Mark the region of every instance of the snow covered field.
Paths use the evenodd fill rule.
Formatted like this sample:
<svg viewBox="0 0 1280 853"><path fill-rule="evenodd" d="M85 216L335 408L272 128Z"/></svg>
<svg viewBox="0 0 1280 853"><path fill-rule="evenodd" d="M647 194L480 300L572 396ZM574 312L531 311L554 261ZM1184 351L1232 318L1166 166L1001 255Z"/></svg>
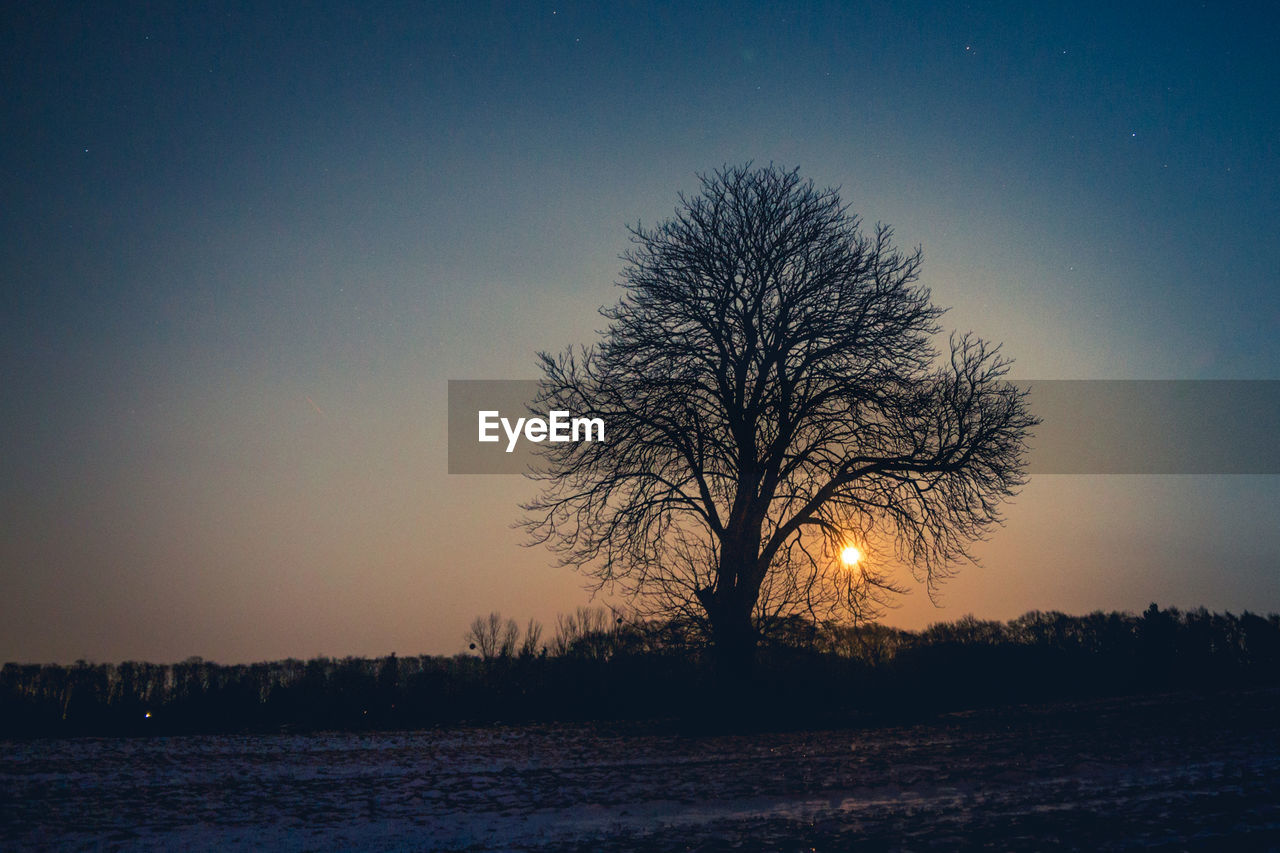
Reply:
<svg viewBox="0 0 1280 853"><path fill-rule="evenodd" d="M1280 692L1270 690L1203 698L1185 695L982 711L897 727L725 736L691 736L584 725L500 727L401 733L44 740L0 743L0 847L7 849L409 849L731 850L949 849L962 846L1197 849L1280 848Z"/></svg>

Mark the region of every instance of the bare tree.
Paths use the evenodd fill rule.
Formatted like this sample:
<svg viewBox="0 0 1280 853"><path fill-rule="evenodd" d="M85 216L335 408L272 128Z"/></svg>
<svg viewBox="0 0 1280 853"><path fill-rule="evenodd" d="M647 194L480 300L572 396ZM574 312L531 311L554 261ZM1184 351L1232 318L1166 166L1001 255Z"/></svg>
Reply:
<svg viewBox="0 0 1280 853"><path fill-rule="evenodd" d="M532 543L546 542L600 587L621 588L641 613L700 620L729 667L749 667L759 634L799 613L815 618L870 619L902 588L890 576L895 557L932 593L999 517L999 505L1024 483L1025 440L1035 423L1023 393L1003 379L1009 365L996 348L969 334L952 336L944 356L935 347L941 313L918 280L922 252L896 250L887 225L866 234L833 189L819 190L795 172L747 165L704 175L700 194L681 198L674 217L652 228L633 227L617 305L601 312L610 322L598 345L539 357L543 374L537 407L604 419L608 441L542 444L542 495L523 508ZM855 567L843 566L837 555L852 542L866 555Z"/></svg>
<svg viewBox="0 0 1280 853"><path fill-rule="evenodd" d="M503 620L499 612L492 612L487 616L477 616L473 621L464 639L469 642L472 649L478 651L484 660L491 660L496 657L509 658L514 654L519 633L518 624L512 619Z"/></svg>
<svg viewBox="0 0 1280 853"><path fill-rule="evenodd" d="M538 654L540 650L540 645L543 628L542 625L531 617L526 628L524 637L520 647L520 656L525 658L532 657Z"/></svg>
<svg viewBox="0 0 1280 853"><path fill-rule="evenodd" d="M555 635L550 648L552 653L557 656L579 655L584 657L599 658L607 657L610 636L615 624L607 608L580 606L570 614L557 614Z"/></svg>

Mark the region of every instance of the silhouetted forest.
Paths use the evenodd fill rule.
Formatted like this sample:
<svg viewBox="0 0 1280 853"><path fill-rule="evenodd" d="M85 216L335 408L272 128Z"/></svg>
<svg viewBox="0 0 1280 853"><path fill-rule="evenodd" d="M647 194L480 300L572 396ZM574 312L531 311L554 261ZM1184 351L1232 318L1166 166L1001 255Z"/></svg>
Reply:
<svg viewBox="0 0 1280 853"><path fill-rule="evenodd" d="M452 656L397 656L221 665L195 658L174 664L78 662L72 666L7 663L0 672L0 736L214 733L418 728L443 724L591 720L662 720L698 726L709 717L788 725L839 724L890 717L894 720L977 706L1165 690L1204 690L1280 684L1280 616L1158 609L1154 604L1142 614L1097 612L1083 616L1034 611L1006 623L965 618L913 632L872 624L854 628L794 620L773 627L773 638L763 647L750 685L725 692L696 629L676 623L635 623L595 608L561 616L548 643L535 621L523 632L497 614L477 618L467 638L474 652Z"/></svg>

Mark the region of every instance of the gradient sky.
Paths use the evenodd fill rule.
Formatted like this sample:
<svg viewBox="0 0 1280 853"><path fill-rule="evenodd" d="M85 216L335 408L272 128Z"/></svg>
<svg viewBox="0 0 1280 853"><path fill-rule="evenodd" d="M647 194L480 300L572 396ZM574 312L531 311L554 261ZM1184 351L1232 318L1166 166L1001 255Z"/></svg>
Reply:
<svg viewBox="0 0 1280 853"><path fill-rule="evenodd" d="M203 4L4 3L0 25L0 661L256 659L458 652L471 617L492 610L546 622L588 600L580 578L510 530L533 486L517 477L448 476L444 412L448 379L534 377L534 352L594 340L599 306L614 302L627 224L667 217L699 172L749 160L794 167L925 253L924 275L951 326L1003 342L1020 378L1280 379L1280 58L1280 15L1273 7L1172 2L771 5L238 3ZM917 588L886 621L912 628L965 614L1006 619L1030 609L1141 609L1147 604L1280 611L1280 476L1036 476L1007 512L1008 522L946 586L940 610Z"/></svg>

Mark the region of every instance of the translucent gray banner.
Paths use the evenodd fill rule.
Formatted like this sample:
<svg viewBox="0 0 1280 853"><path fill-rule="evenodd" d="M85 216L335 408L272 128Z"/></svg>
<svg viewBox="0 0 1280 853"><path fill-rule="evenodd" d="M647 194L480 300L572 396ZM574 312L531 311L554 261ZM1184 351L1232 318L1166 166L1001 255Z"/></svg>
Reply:
<svg viewBox="0 0 1280 853"><path fill-rule="evenodd" d="M481 412L498 412L513 425L517 418L529 416L529 407L538 392L538 382L534 380L448 380L448 449L450 474L522 474L537 459L533 451L537 445L522 439L517 442L512 452L506 452L510 440L500 424L496 430L490 429L488 434L497 436L499 441L483 442L479 440Z"/></svg>
<svg viewBox="0 0 1280 853"><path fill-rule="evenodd" d="M1032 439L1028 470L1033 474L1280 474L1280 381L1238 380L1054 380L1016 383L1030 389L1031 411L1043 420Z"/></svg>
<svg viewBox="0 0 1280 853"><path fill-rule="evenodd" d="M1029 389L1031 411L1043 421L1032 436L1028 465L1030 474L1280 474L1280 380L1020 380L1014 384ZM531 415L528 406L537 393L536 380L449 380L448 470L452 474L520 474L534 461L535 444L521 436L513 442L507 430ZM481 412L500 413L486 416L490 441L480 442Z"/></svg>

